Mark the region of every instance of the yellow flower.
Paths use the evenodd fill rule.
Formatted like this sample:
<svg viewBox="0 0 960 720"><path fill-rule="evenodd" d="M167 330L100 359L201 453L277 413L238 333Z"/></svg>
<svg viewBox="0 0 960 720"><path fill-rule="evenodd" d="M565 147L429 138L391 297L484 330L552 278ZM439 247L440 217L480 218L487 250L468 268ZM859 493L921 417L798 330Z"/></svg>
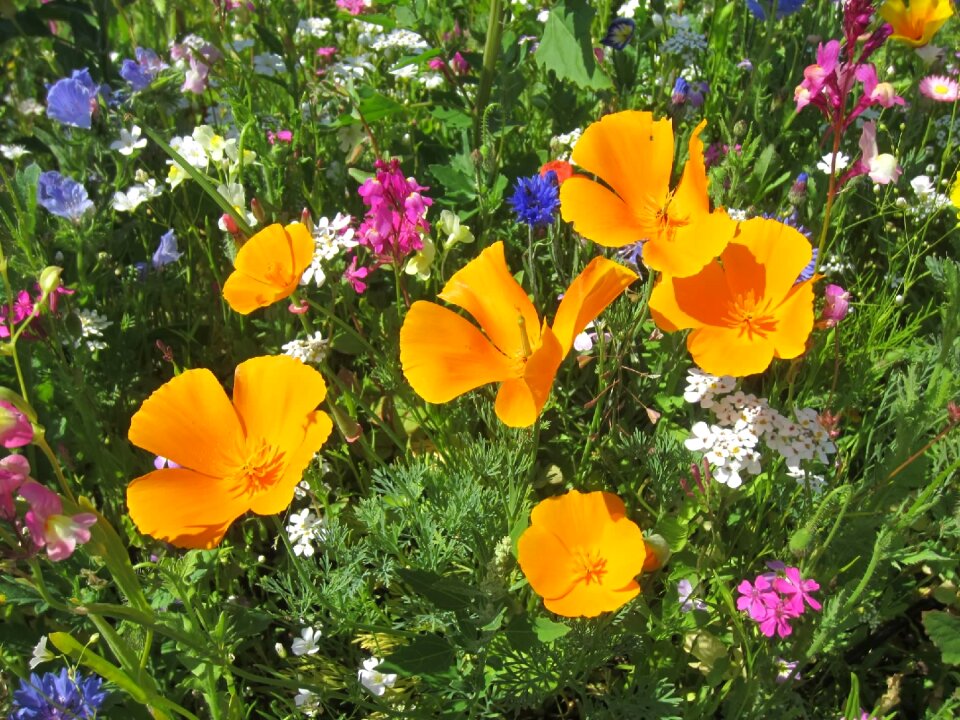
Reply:
<svg viewBox="0 0 960 720"><path fill-rule="evenodd" d="M953 205L960 211L960 171L958 173L951 191L950 199ZM958 218L960 218L960 213L958 213Z"/></svg>
<svg viewBox="0 0 960 720"><path fill-rule="evenodd" d="M887 0L879 9L879 15L893 27L891 38L916 48L929 44L935 34L953 14L953 8L950 0L911 0L907 7L902 0Z"/></svg>

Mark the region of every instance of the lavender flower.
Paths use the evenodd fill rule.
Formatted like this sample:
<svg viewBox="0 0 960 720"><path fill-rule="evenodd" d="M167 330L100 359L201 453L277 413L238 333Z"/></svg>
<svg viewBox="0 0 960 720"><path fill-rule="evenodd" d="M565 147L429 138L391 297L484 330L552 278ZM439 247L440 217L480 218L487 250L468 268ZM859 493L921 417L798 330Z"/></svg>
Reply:
<svg viewBox="0 0 960 720"><path fill-rule="evenodd" d="M101 690L102 680L96 676L85 678L80 672L72 676L64 667L58 674L46 673L41 676L33 673L28 680L22 680L19 689L14 692L12 711L8 720L47 720L74 719L87 720L95 718L108 693Z"/></svg>
<svg viewBox="0 0 960 720"><path fill-rule="evenodd" d="M97 96L105 93L105 87L94 83L87 69L74 70L69 78L63 78L49 87L47 97L47 116L64 124L90 130L92 117L97 105Z"/></svg>
<svg viewBox="0 0 960 720"><path fill-rule="evenodd" d="M154 269L158 270L167 265L177 261L181 257L183 253L178 251L177 240L174 230L172 229L161 236L159 245L152 257L152 264Z"/></svg>
<svg viewBox="0 0 960 720"><path fill-rule="evenodd" d="M775 10L775 15L778 20L793 14L799 11L803 7L805 0L747 0L747 4L750 11L757 19L764 20L767 18L767 14Z"/></svg>
<svg viewBox="0 0 960 720"><path fill-rule="evenodd" d="M168 67L153 50L138 47L135 52L136 60L124 59L119 73L121 77L129 83L134 91L140 91L146 89L154 80L160 71Z"/></svg>
<svg viewBox="0 0 960 720"><path fill-rule="evenodd" d="M631 41L635 31L635 24L634 20L627 18L617 18L611 22L604 38L600 40L601 44L612 48L619 51L623 50L626 46Z"/></svg>
<svg viewBox="0 0 960 720"><path fill-rule="evenodd" d="M85 189L82 184L55 171L48 171L41 174L38 181L37 194L37 202L53 214L70 220L76 224L82 219L83 215L94 208Z"/></svg>

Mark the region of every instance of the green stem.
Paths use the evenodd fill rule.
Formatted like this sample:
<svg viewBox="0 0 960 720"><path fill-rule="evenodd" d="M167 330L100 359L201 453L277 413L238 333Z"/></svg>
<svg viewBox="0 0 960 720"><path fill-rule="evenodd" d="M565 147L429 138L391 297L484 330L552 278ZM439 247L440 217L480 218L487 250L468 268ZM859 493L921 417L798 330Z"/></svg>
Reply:
<svg viewBox="0 0 960 720"><path fill-rule="evenodd" d="M481 119L489 101L493 80L500 51L503 15L503 5L502 0L491 0L484 49L481 72L474 111L474 131L475 147L479 148L482 144L481 131Z"/></svg>

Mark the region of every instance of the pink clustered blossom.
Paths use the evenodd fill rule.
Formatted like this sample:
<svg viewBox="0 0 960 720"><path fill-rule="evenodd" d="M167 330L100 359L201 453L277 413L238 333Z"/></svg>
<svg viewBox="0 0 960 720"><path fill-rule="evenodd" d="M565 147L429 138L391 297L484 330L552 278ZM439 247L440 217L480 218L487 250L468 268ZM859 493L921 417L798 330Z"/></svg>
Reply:
<svg viewBox="0 0 960 720"><path fill-rule="evenodd" d="M355 16L361 14L371 6L372 4L371 0L336 0L336 6Z"/></svg>
<svg viewBox="0 0 960 720"><path fill-rule="evenodd" d="M282 143L289 144L293 142L293 134L292 130L280 129L276 133L271 130L267 130L267 139L270 145L274 145L278 141Z"/></svg>
<svg viewBox="0 0 960 720"><path fill-rule="evenodd" d="M189 35L180 43L171 43L170 48L170 55L172 60L179 63L183 67L190 66L185 72L184 82L180 92L198 94L202 94L207 88L210 65L222 58L222 53L212 44L195 35Z"/></svg>
<svg viewBox="0 0 960 720"><path fill-rule="evenodd" d="M357 190L368 210L357 232L358 245L367 249L373 256L373 264L369 267L358 267L357 257L353 256L351 264L344 276L359 294L367 288L364 280L371 271L388 264L399 267L403 259L423 248L423 235L430 232L430 227L425 218L432 199L423 196L420 192L430 188L420 185L412 178L405 178L396 159L388 161L377 160L375 166L377 170L375 177L367 179Z"/></svg>
<svg viewBox="0 0 960 720"><path fill-rule="evenodd" d="M0 306L0 339L10 338L12 333L21 323L30 322L41 315L41 304L44 294L38 283L34 285L35 295L31 295L26 289L18 292L12 304ZM47 295L47 302L51 312L56 314L59 295L73 295L76 291L59 285ZM34 340L43 336L41 332L33 327L27 327L20 336L24 339Z"/></svg>
<svg viewBox="0 0 960 720"><path fill-rule="evenodd" d="M758 623L761 633L767 637L772 637L776 634L781 638L789 636L792 632L790 621L802 615L807 607L817 611L821 610L821 604L810 594L821 587L815 580L802 578L799 568L786 566L783 562L774 561L766 563L771 572L759 574L753 583L746 579L741 582L737 589L740 594L736 604L739 610L747 612L751 619Z"/></svg>

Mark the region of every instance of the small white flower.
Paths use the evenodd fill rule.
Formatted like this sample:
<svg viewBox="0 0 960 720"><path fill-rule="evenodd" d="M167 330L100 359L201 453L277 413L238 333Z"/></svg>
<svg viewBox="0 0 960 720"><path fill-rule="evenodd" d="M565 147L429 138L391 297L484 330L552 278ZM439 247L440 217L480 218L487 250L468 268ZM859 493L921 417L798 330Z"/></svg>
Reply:
<svg viewBox="0 0 960 720"><path fill-rule="evenodd" d="M707 610L707 605L701 600L697 599L691 600L689 599L693 592L693 585L689 579L683 579L678 582L677 591L678 589L678 600L681 606L681 612L688 613L694 610Z"/></svg>
<svg viewBox="0 0 960 720"><path fill-rule="evenodd" d="M933 196L936 192L935 185L927 175L920 175L913 178L910 182L912 188L920 200L926 200Z"/></svg>
<svg viewBox="0 0 960 720"><path fill-rule="evenodd" d="M324 38L327 34L332 22L330 18L325 18L312 17L299 20L295 34L295 40L301 41L308 36L318 39Z"/></svg>
<svg viewBox="0 0 960 720"><path fill-rule="evenodd" d="M255 55L253 59L253 71L258 74L270 77L286 73L286 66L282 57L273 53L264 53L266 54Z"/></svg>
<svg viewBox="0 0 960 720"><path fill-rule="evenodd" d="M594 343L592 334L585 331L576 336L573 343L573 348L580 353L588 353L593 349Z"/></svg>
<svg viewBox="0 0 960 720"><path fill-rule="evenodd" d="M119 191L114 194L111 203L113 209L119 212L133 212L141 204L147 200L146 196L139 185L133 185L126 191Z"/></svg>
<svg viewBox="0 0 960 720"><path fill-rule="evenodd" d="M314 717L320 709L319 704L319 699L316 694L307 689L299 688L297 694L294 698L295 707L308 717Z"/></svg>
<svg viewBox="0 0 960 720"><path fill-rule="evenodd" d="M363 661L362 667L358 672L358 678L361 684L372 693L377 696L381 696L385 694L387 688L391 688L395 685L397 678L397 674L390 674L382 673L376 669L383 661L375 656Z"/></svg>
<svg viewBox="0 0 960 720"><path fill-rule="evenodd" d="M135 150L140 149L146 146L147 142L146 138L141 138L141 128L134 124L129 131L124 128L121 129L119 140L111 143L110 148L117 151L124 156L131 156Z"/></svg>
<svg viewBox="0 0 960 720"><path fill-rule="evenodd" d="M33 649L31 660L29 662L29 666L31 671L41 664L55 659L54 653L47 648L47 642L48 638L45 634Z"/></svg>
<svg viewBox="0 0 960 720"><path fill-rule="evenodd" d="M28 154L30 154L30 152L25 146L17 144L0 144L0 153L9 160L15 161Z"/></svg>
<svg viewBox="0 0 960 720"><path fill-rule="evenodd" d="M827 174L831 174L831 161L833 157L833 153L826 153L816 167L818 169ZM836 158L835 168L837 172L844 169L849 165L850 158L842 152L838 152Z"/></svg>
<svg viewBox="0 0 960 720"><path fill-rule="evenodd" d="M102 339L104 330L113 325L113 322L102 316L95 310L80 309L77 314L81 324L81 337L74 339L74 347L78 349L82 343L92 352L105 349L107 345Z"/></svg>
<svg viewBox="0 0 960 720"><path fill-rule="evenodd" d="M301 629L301 636L293 640L291 647L292 652L297 656L310 655L315 654L319 652L319 647L317 643L322 634L320 630L309 627Z"/></svg>
<svg viewBox="0 0 960 720"><path fill-rule="evenodd" d="M309 336L303 340L297 339L292 340L282 346L283 353L287 355L298 359L305 364L314 365L320 364L326 357L329 347L329 341L323 338L322 334L318 331Z"/></svg>

